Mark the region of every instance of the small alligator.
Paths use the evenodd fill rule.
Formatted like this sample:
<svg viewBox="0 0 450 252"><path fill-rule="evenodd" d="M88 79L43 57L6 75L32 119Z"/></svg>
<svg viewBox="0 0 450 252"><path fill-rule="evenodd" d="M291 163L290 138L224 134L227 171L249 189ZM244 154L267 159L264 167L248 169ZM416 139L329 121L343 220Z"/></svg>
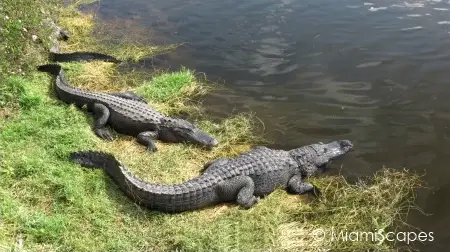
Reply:
<svg viewBox="0 0 450 252"><path fill-rule="evenodd" d="M137 137L137 141L141 144L146 145L148 150L151 152L158 150L151 139L156 139L166 142L171 142L175 143L184 142L195 144L204 147L211 148L218 145L218 141L202 131L195 125L185 120L168 117L156 111L148 105L142 97L132 92L114 93L91 92L70 86L64 74L62 67L58 64L46 64L38 67L38 71L47 72L56 77L54 88L59 99L69 104L74 104L81 109L86 104L88 112L93 112L94 116L94 131L97 136L105 140L110 141L114 140L114 135L105 125L111 126L114 130L120 133Z"/></svg>
<svg viewBox="0 0 450 252"><path fill-rule="evenodd" d="M121 63L122 61L110 55L94 52L88 52L80 51L76 52L66 53L52 52L52 50L49 54L49 60L53 62L68 62L81 61L81 62L97 60L108 62L117 63Z"/></svg>
<svg viewBox="0 0 450 252"><path fill-rule="evenodd" d="M67 53L60 52L59 41L65 41L69 40L70 36L68 31L64 30L60 27L56 25L54 21L48 18L48 19L43 20L43 24L55 31L50 37L52 44L49 55L49 60L53 62L63 62L84 61L82 62L88 61L99 60L107 62L121 63L122 61L110 55L94 52L87 52L83 51ZM42 42L42 40L39 41Z"/></svg>
<svg viewBox="0 0 450 252"><path fill-rule="evenodd" d="M84 62L96 60L101 60L101 61L117 63L121 63L122 61L110 55L94 52L88 52L82 51L66 53L60 52L60 48L59 41L68 41L70 37L68 31L62 29L61 27L57 26L53 20L49 18L43 20L43 25L48 27L54 31L49 38L50 39L51 45L49 56L49 60L53 62L74 62L72 61ZM42 43L41 39L36 37L36 42Z"/></svg>
<svg viewBox="0 0 450 252"><path fill-rule="evenodd" d="M70 159L74 162L88 168L101 168L118 184L120 189L139 204L158 211L167 212L180 212L198 209L223 202L235 201L239 206L247 209L252 207L259 200L257 197L268 195L277 188L285 189L288 193L295 194L314 193L317 197L320 192L313 184L304 181L304 178L311 176L320 168L328 164L331 160L343 155L352 150L353 144L346 139L325 144L321 143L309 145L287 151L270 149L262 146L257 147L234 158L220 158L205 164L203 173L199 176L180 184L163 185L148 183L137 178L119 161L112 155L107 153L94 151L86 151L74 152L70 154Z"/></svg>

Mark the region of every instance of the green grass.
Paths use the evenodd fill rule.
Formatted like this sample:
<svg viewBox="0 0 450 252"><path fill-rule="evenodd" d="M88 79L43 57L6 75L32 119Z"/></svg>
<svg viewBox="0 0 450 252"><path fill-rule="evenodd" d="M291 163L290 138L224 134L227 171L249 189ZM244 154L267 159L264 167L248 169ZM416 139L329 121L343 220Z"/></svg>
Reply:
<svg viewBox="0 0 450 252"><path fill-rule="evenodd" d="M2 82L3 86L0 86L0 107L4 108L6 107L13 108L18 106L21 101L21 96L24 91L24 87L20 84L22 84L17 77L10 77L12 78L8 78Z"/></svg>
<svg viewBox="0 0 450 252"><path fill-rule="evenodd" d="M97 138L91 130L92 117L83 111L63 103L55 98L51 89L51 77L33 70L37 62L45 63L44 48L34 48L36 53L20 58L20 54L29 47L20 47L24 37L9 35L5 43L18 49L1 63L6 69L0 83L0 197L0 251L142 251L154 250L213 251L244 251L268 249L275 251L315 251L331 249L350 251L365 251L369 249L386 251L395 245L386 241L380 244L368 242L315 242L311 235L316 229L329 230L333 227L350 230L394 230L400 228L398 222L414 201L414 189L420 186L419 176L409 172L385 169L355 185L348 184L342 176L325 177L312 179L322 190L323 196L321 200L295 196L278 190L247 211L232 204L223 204L202 210L178 214L164 214L141 208L125 197L113 182L99 170L87 170L68 161L69 152L90 149L111 152L142 179L160 183L179 183L197 175L205 162L218 157L235 156L262 141L255 133L256 126L253 114L237 114L218 122L209 121L195 98L209 91L211 87L198 79L194 71L185 69L172 73L155 74L151 77L143 78L134 72L122 73L114 64L99 62L62 64L72 85L86 89L108 91L133 90L144 95L155 108L170 115L178 114L182 111L198 112L193 120L202 128L220 141L220 145L212 151L205 151L189 145L156 143L159 151L151 155L131 137L119 136L114 142L105 142ZM95 42L89 34L94 28L91 15L83 16L71 7L67 9L56 9L62 23L76 36L63 46L64 50L95 48ZM11 21L22 17L22 22L30 26L29 30L42 30L32 15L30 21L24 13L46 6L46 1L3 1L1 12L7 10ZM11 73L18 61L24 63L23 74ZM19 13L9 11L25 3L28 8ZM14 28L9 34L16 34Z"/></svg>
<svg viewBox="0 0 450 252"><path fill-rule="evenodd" d="M175 72L167 73L156 76L137 90L139 93L144 95L151 100L159 102L171 102L174 100L183 100L187 97L199 94L203 94L205 90L199 89L199 85L197 84L197 80L193 72L186 69Z"/></svg>
<svg viewBox="0 0 450 252"><path fill-rule="evenodd" d="M43 52L49 48L50 44L48 38L51 33L50 29L42 29L41 21L54 14L57 10L55 6L58 1L50 0L44 3L38 3L34 0L23 0L19 1L11 0L2 0L0 3L0 39L0 49L3 53L0 53L0 76L7 74L18 74L22 75L28 73L33 65L43 58ZM41 43L35 42L31 39L34 34L41 40Z"/></svg>

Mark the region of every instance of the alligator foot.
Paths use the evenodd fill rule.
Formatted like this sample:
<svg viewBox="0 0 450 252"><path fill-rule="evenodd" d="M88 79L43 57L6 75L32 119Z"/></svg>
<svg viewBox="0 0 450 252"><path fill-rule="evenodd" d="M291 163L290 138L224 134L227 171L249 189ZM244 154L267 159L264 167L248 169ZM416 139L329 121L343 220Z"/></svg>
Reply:
<svg viewBox="0 0 450 252"><path fill-rule="evenodd" d="M150 152L156 152L157 150L157 148L153 141L153 139L156 139L157 137L157 132L153 131L145 131L147 132L142 132L138 134L137 139L138 143L147 146L147 150Z"/></svg>
<svg viewBox="0 0 450 252"><path fill-rule="evenodd" d="M252 197L246 202L237 202L238 204L239 205L245 209L249 209L255 205L259 200L254 196Z"/></svg>
<svg viewBox="0 0 450 252"><path fill-rule="evenodd" d="M129 91L125 92L120 92L108 93L111 95L119 97L126 99L137 101L145 103L147 103L147 102L144 98L144 97L137 94L133 92Z"/></svg>
<svg viewBox="0 0 450 252"><path fill-rule="evenodd" d="M113 141L115 139L114 135L109 129L105 128L98 128L94 130L95 134L99 137L107 141Z"/></svg>
<svg viewBox="0 0 450 252"><path fill-rule="evenodd" d="M109 119L110 113L109 109L104 105L100 103L95 103L93 104L88 104L88 111L92 111L94 114L95 119L94 120L94 131L97 136L107 141L111 141L115 139L113 134L109 129L105 128L106 125Z"/></svg>
<svg viewBox="0 0 450 252"><path fill-rule="evenodd" d="M152 153L157 151L157 148L152 141L148 144L147 149L147 151Z"/></svg>
<svg viewBox="0 0 450 252"><path fill-rule="evenodd" d="M293 194L297 194L301 195L302 194L309 193L315 196L315 197L319 197L321 194L320 190L315 186L312 184L308 182L303 181L303 180L300 175L294 175L289 181L288 183L287 192Z"/></svg>

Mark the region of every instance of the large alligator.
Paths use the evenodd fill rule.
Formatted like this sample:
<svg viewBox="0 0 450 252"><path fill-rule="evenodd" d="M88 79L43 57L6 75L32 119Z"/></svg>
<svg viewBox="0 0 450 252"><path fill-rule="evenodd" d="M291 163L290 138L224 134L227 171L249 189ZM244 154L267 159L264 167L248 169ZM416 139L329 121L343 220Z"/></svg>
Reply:
<svg viewBox="0 0 450 252"><path fill-rule="evenodd" d="M142 97L132 92L116 93L112 93L92 92L72 87L67 81L62 68L59 64L46 64L38 67L39 71L51 73L56 78L54 88L59 99L69 104L74 104L80 108L87 104L87 110L94 113L94 131L97 136L105 140L110 141L114 140L114 135L106 126L108 125L116 131L120 133L137 137L137 141L142 145L146 145L148 150L151 152L158 150L151 139L156 139L166 142L174 142L172 143L186 142L204 147L211 148L217 145L218 141L204 132L195 125L183 119L168 117L156 111L147 104Z"/></svg>
<svg viewBox="0 0 450 252"><path fill-rule="evenodd" d="M318 196L319 191L316 187L303 179L314 174L319 168L328 164L331 160L343 155L352 150L353 144L346 139L325 144L321 143L308 145L288 151L271 149L261 146L257 147L234 158L220 158L205 164L203 173L199 176L180 184L163 185L148 183L137 178L119 161L112 155L107 153L94 151L86 151L74 152L70 154L70 159L76 163L88 168L102 168L119 186L122 191L136 202L151 209L164 212L180 212L198 209L223 202L233 201L247 209L253 206L258 201L258 197L268 195L277 188L282 188L293 194L313 193Z"/></svg>

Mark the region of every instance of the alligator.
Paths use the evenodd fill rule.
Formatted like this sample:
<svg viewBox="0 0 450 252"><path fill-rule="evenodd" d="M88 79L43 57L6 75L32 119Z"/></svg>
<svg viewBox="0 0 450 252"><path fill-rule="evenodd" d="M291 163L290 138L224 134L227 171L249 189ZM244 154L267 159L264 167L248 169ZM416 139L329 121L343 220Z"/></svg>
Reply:
<svg viewBox="0 0 450 252"><path fill-rule="evenodd" d="M93 52L79 51L75 52L67 53L54 52L50 51L49 58L50 61L55 62L71 62L75 61L84 62L96 60L99 60L107 62L117 63L121 63L122 61L118 59L113 56L101 53Z"/></svg>
<svg viewBox="0 0 450 252"><path fill-rule="evenodd" d="M138 204L157 211L173 213L195 210L224 202L235 202L244 209L249 209L263 197L271 193L277 188L281 188L292 194L300 194L311 193L315 196L320 196L320 192L317 187L304 180L319 169L327 165L330 161L347 153L353 149L353 144L347 140L340 140L325 144L319 143L309 145L287 151L271 149L264 146L258 146L247 152L242 153L234 158L219 158L205 164L203 173L199 176L180 184L162 185L145 182L136 177L120 162L112 154L98 151L85 151L71 152L69 160L87 168L101 168L116 182L121 190Z"/></svg>
<svg viewBox="0 0 450 252"><path fill-rule="evenodd" d="M158 151L153 141L157 139L164 142L177 143L184 142L189 143L209 149L218 145L218 141L204 132L195 125L183 119L165 116L149 106L142 97L133 92L120 92L114 93L92 92L73 87L68 83L61 65L57 64L46 64L38 67L38 71L47 72L56 77L54 88L59 99L69 104L75 104L79 109L87 104L87 111L94 113L94 131L97 136L107 141L112 141L115 137L113 133L106 126L108 125L117 132L136 137L139 143L146 146L148 151L153 152Z"/></svg>
<svg viewBox="0 0 450 252"><path fill-rule="evenodd" d="M110 55L94 52L89 52L83 51L64 53L60 51L59 45L59 41L65 41L69 40L70 36L68 32L55 24L55 23L52 19L48 18L43 20L43 24L55 31L50 37L51 42L52 46L50 49L49 60L53 62L59 62L88 61L99 60L107 62L117 63L121 63L122 61ZM39 39L40 43L43 41Z"/></svg>

